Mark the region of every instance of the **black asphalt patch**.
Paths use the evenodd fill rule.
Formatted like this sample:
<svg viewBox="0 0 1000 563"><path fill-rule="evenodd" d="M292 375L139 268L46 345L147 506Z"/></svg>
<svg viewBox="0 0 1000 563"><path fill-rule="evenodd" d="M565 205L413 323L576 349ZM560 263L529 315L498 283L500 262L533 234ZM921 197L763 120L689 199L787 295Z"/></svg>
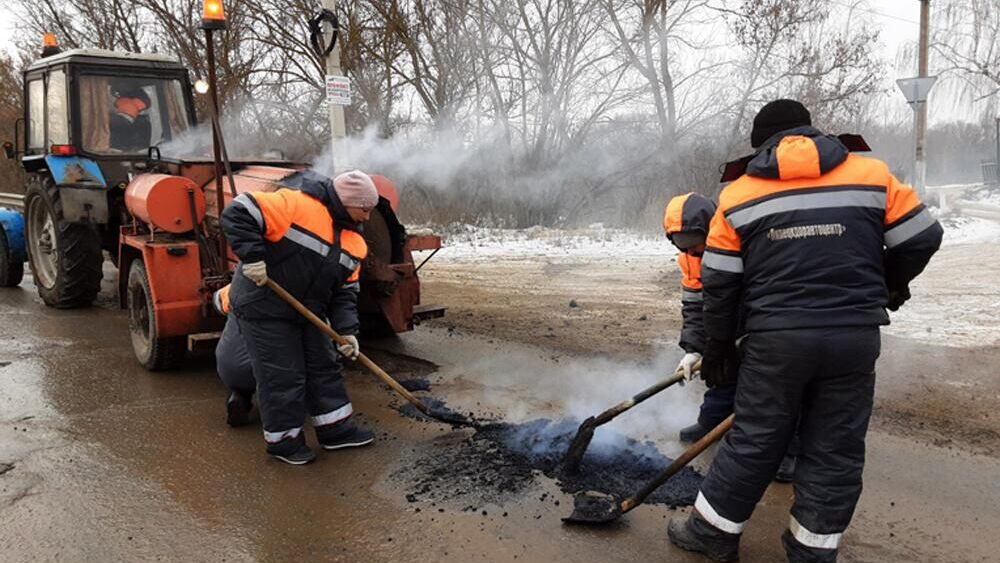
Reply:
<svg viewBox="0 0 1000 563"><path fill-rule="evenodd" d="M661 454L652 442L642 442L602 429L599 443L595 442L584 457L578 471L572 474L559 474L558 464L576 432L579 422L574 420L551 421L546 418L519 424L497 422L484 424L473 433L442 438L422 447L420 458L393 476L407 484L407 500L463 503L468 511L487 503L501 504L531 489L541 473L556 480L563 492L596 491L622 498L630 496L666 468L672 460ZM651 495L645 503L685 507L693 503L703 477L692 469L686 467ZM405 406L400 409L411 417L418 413L411 406ZM444 403L434 400L439 407Z"/></svg>

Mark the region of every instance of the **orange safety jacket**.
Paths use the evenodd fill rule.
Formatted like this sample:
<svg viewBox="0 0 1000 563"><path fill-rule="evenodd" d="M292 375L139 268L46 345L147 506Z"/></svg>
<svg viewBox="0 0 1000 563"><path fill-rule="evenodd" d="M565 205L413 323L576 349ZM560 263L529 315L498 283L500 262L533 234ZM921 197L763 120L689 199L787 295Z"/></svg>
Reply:
<svg viewBox="0 0 1000 563"><path fill-rule="evenodd" d="M242 263L265 261L269 278L281 286L319 316L327 316L333 325L348 334L358 332L357 301L361 263L367 255L367 245L356 224L350 218L335 192L329 178L311 171L300 171L281 181L282 188L274 192L241 193L227 206L221 217L227 240ZM228 298L234 314L243 318L273 318L300 319L300 315L266 286L259 287L244 277L238 266Z"/></svg>
<svg viewBox="0 0 1000 563"><path fill-rule="evenodd" d="M803 126L771 139L749 163L745 174L722 190L719 207L712 221L703 261L704 307L707 337L733 341L743 298L747 332L816 327L887 325L887 290L901 291L920 273L940 244L943 230L910 187L899 182L882 161L850 153L840 140Z"/></svg>
<svg viewBox="0 0 1000 563"><path fill-rule="evenodd" d="M704 346L704 326L702 310L703 300L701 274L701 257L683 251L678 254L677 261L682 273L681 287L682 325L679 346L687 352L702 353ZM707 236L711 218L716 209L715 203L698 194L691 193L674 197L669 201L664 214L664 230L668 237L681 232L700 233Z"/></svg>

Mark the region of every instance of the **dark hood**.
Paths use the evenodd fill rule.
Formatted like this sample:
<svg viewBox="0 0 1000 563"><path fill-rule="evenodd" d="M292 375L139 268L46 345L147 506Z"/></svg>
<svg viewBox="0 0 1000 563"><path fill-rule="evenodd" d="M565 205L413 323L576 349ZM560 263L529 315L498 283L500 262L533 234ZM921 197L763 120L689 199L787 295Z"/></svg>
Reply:
<svg viewBox="0 0 1000 563"><path fill-rule="evenodd" d="M849 150L841 140L834 136L825 134L809 125L783 131L769 138L747 164L746 171L748 175L763 178L789 180L804 178L816 178L837 167L847 159Z"/></svg>
<svg viewBox="0 0 1000 563"><path fill-rule="evenodd" d="M360 225L351 219L334 188L332 179L312 170L302 170L294 173L280 181L280 186L302 191L320 200L326 205L327 209L338 228L347 228L352 230L361 231Z"/></svg>

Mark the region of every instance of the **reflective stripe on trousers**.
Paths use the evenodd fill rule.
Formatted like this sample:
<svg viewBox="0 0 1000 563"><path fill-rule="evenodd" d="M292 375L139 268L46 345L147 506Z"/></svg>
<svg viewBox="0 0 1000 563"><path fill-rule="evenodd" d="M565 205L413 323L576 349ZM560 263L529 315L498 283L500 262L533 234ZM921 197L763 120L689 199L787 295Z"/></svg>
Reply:
<svg viewBox="0 0 1000 563"><path fill-rule="evenodd" d="M808 547L820 549L837 549L839 545L842 533L821 534L810 531L799 523L794 516L790 516L789 529L795 539L804 545Z"/></svg>

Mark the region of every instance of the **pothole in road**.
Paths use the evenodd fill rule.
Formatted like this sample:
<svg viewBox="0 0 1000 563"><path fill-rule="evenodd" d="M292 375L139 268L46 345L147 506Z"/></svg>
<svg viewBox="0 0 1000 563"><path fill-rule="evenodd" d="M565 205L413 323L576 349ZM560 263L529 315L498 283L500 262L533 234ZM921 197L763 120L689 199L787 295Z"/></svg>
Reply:
<svg viewBox="0 0 1000 563"><path fill-rule="evenodd" d="M469 434L444 437L428 443L417 460L392 476L404 484L409 502L429 502L459 505L467 510L476 510L485 504L501 505L522 496L534 487L541 474L555 480L562 491L569 493L590 490L622 497L630 496L667 467L672 460L661 454L651 442L641 442L603 429L600 442L592 443L576 474L557 474L556 468L576 432L579 423L572 420L551 421L545 418L518 424L503 422L488 423ZM646 502L671 506L685 506L693 503L703 477L691 468L685 468L652 494Z"/></svg>

